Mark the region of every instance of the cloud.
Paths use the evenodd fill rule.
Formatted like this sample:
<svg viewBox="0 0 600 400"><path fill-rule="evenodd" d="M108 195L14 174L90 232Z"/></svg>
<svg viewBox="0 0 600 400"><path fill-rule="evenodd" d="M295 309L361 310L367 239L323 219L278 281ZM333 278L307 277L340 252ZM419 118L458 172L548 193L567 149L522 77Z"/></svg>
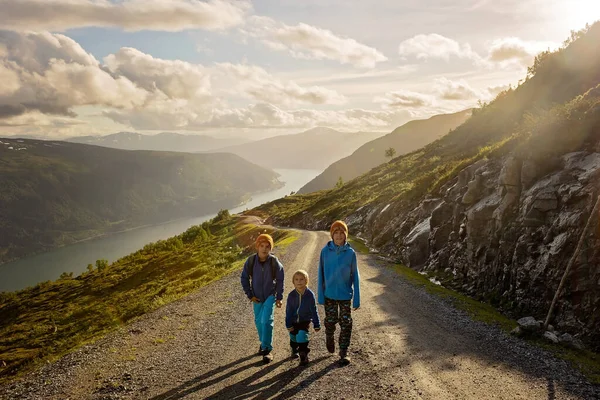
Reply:
<svg viewBox="0 0 600 400"><path fill-rule="evenodd" d="M100 66L97 60L81 48L76 42L61 34L39 33L21 33L0 31L0 44L4 50L0 60L0 74L11 79L0 84L0 106L2 107L1 118L26 114L30 111L38 111L42 113L74 117L73 107L84 105L102 105L119 108L125 108L139 106L147 102L149 93L122 76L114 76Z"/></svg>
<svg viewBox="0 0 600 400"><path fill-rule="evenodd" d="M43 30L60 31L74 28L91 27L115 27L130 31L146 30L179 31L189 29L223 30L242 24L246 13L251 9L251 4L245 0L211 0L207 1L187 0L123 0L118 2L102 0L3 0L0 16L0 29L17 30Z"/></svg>
<svg viewBox="0 0 600 400"><path fill-rule="evenodd" d="M398 90L386 93L383 97L375 97L374 102L382 104L385 108L419 108L433 105L433 100L431 96L407 90Z"/></svg>
<svg viewBox="0 0 600 400"><path fill-rule="evenodd" d="M231 85L232 80L238 83L234 85L236 90L240 89L256 100L263 102L269 102L277 104L292 105L301 103L316 104L341 104L345 103L347 99L336 91L317 86L303 87L292 81L283 82L270 74L262 68L257 66L226 63L217 64L217 69L226 74L228 83Z"/></svg>
<svg viewBox="0 0 600 400"><path fill-rule="evenodd" d="M414 118L415 114L408 110L375 110L351 109L338 111L306 109L286 110L269 103L256 103L244 108L215 108L201 113L176 115L169 113L164 115L157 113L150 113L146 110L122 111L111 111L103 114L115 121L139 129L147 129L160 130L164 129L199 130L214 128L245 128L262 129L283 128L287 129L308 128L319 126L327 126L336 128L353 130L392 129Z"/></svg>
<svg viewBox="0 0 600 400"><path fill-rule="evenodd" d="M446 100L470 100L481 99L489 97L489 93L483 93L474 89L464 80L454 81L448 79L444 77L433 80L435 89L441 99Z"/></svg>
<svg viewBox="0 0 600 400"><path fill-rule="evenodd" d="M289 52L293 57L305 59L332 60L345 64L350 64L357 67L372 68L378 63L388 59L376 49L360 43L353 39L338 36L328 30L302 23L292 26L277 22L267 17L253 16L250 20L248 26L242 31L248 35L259 39L273 50Z"/></svg>
<svg viewBox="0 0 600 400"><path fill-rule="evenodd" d="M408 57L413 56L420 60L435 59L442 59L448 62L451 56L476 61L480 60L479 55L472 50L469 44L461 44L454 40L438 34L433 33L431 34L420 34L415 36L400 43L398 51L401 56Z"/></svg>
<svg viewBox="0 0 600 400"><path fill-rule="evenodd" d="M535 56L548 48L553 49L559 48L559 44L551 42L527 41L514 37L499 38L486 44L487 56L482 56L472 50L470 43L460 43L452 39L434 33L417 35L400 43L398 50L400 55L404 57L415 57L420 60L437 59L448 61L453 57L461 59L471 60L475 65L486 68L513 68L521 69L531 65Z"/></svg>
<svg viewBox="0 0 600 400"><path fill-rule="evenodd" d="M493 63L500 64L516 64L517 66L526 67L532 65L536 55L545 50L549 49L553 50L559 47L558 44L550 42L542 42L524 41L515 37L508 37L495 40L489 45L489 51L487 60Z"/></svg>
<svg viewBox="0 0 600 400"><path fill-rule="evenodd" d="M170 98L183 98L187 99L198 98L210 95L211 85L209 71L200 65L177 60L166 60L155 58L134 48L121 48L116 54L112 54L104 58L105 65L112 73L126 78L145 90L151 92L158 90Z"/></svg>

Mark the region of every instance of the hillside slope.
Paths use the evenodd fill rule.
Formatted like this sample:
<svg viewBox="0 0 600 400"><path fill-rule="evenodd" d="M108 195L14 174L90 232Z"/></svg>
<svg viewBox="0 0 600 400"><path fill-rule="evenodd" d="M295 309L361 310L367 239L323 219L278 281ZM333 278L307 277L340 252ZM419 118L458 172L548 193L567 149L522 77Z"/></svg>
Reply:
<svg viewBox="0 0 600 400"><path fill-rule="evenodd" d="M320 190L333 188L341 176L344 182L355 178L386 161L385 152L390 147L395 149L397 155L406 154L422 147L441 137L467 120L471 115L471 109L455 113L438 115L423 120L417 120L411 121L397 128L393 132L364 144L349 156L341 159L328 166L325 171L301 188L297 193L307 193Z"/></svg>
<svg viewBox="0 0 600 400"><path fill-rule="evenodd" d="M269 168L304 169L324 169L333 162L350 154L360 146L382 135L381 133L361 132L344 133L328 128L315 128L301 133L289 135L282 135L245 144L223 148L218 151L236 154L254 163Z"/></svg>
<svg viewBox="0 0 600 400"><path fill-rule="evenodd" d="M240 204L248 194L267 190L279 186L276 173L250 163L233 154L195 154L170 152L128 151L64 142L0 139L0 252L0 261L6 261L106 232L188 216L198 216Z"/></svg>
<svg viewBox="0 0 600 400"><path fill-rule="evenodd" d="M597 50L600 39L600 22L574 34L559 51L539 54L524 83L502 93L492 102L474 111L473 116L451 133L423 148L382 165L334 190L286 197L261 207L256 212L271 215L274 224L324 229L336 218L345 218L353 231L366 238L373 247L416 269L432 272L451 286L487 301L517 317L529 315L544 319L566 266L573 254L589 217L592 228L599 226L598 215L591 213L600 190L600 54ZM600 234L593 229L585 234L582 250L575 262L552 321L560 331L581 336L594 350L600 350Z"/></svg>

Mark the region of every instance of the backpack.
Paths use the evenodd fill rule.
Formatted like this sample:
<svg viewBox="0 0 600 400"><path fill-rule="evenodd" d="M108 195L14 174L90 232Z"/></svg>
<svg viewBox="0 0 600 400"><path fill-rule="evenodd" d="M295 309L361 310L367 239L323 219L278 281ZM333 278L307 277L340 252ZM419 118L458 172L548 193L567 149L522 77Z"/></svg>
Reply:
<svg viewBox="0 0 600 400"><path fill-rule="evenodd" d="M257 260L258 256L258 254L254 254L250 256L249 256L247 260L247 266L248 264L247 271L250 279L254 278L253 277L253 268ZM278 265L274 256L271 255L270 259L272 280L275 281L276 279Z"/></svg>

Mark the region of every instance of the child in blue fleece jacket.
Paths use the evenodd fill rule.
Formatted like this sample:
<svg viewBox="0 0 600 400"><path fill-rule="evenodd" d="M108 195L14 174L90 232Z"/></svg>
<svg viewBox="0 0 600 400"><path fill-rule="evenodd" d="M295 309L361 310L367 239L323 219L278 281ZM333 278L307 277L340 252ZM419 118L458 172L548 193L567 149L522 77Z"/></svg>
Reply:
<svg viewBox="0 0 600 400"><path fill-rule="evenodd" d="M284 270L280 261L270 253L274 246L273 238L267 234L262 234L257 237L255 244L257 251L256 255L249 257L244 265L240 278L242 287L246 295L253 304L256 329L260 343L259 354L263 356L263 362L268 363L272 361L274 315L275 307L281 308L284 288Z"/></svg>
<svg viewBox="0 0 600 400"><path fill-rule="evenodd" d="M303 270L298 270L294 274L292 279L295 289L288 294L286 305L286 327L290 333L290 344L293 358L300 357L300 365L305 365L309 363L308 354L310 352L309 345L309 326L312 321L316 333L320 330L320 320L316 303L315 295L307 286L309 280L308 273Z"/></svg>
<svg viewBox="0 0 600 400"><path fill-rule="evenodd" d="M318 303L324 305L325 311L326 349L331 353L335 353L335 346L334 335L337 322L340 326L339 345L340 364L347 365L350 361L347 355L352 330L351 301L354 311L360 307L360 279L355 250L347 243L348 231L347 225L343 221L337 220L330 226L330 233L332 240L325 245L320 254L318 284Z"/></svg>

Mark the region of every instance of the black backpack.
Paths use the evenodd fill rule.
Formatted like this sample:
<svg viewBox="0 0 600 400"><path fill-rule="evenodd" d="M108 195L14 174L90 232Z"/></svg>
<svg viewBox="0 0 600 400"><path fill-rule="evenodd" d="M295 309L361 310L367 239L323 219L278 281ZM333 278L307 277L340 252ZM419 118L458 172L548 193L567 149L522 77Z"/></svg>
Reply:
<svg viewBox="0 0 600 400"><path fill-rule="evenodd" d="M247 271L250 279L254 278L253 277L253 268L257 260L258 256L258 254L254 254L250 256L249 256L247 260ZM276 279L278 264L275 257L271 255L270 259L272 279L274 282Z"/></svg>

